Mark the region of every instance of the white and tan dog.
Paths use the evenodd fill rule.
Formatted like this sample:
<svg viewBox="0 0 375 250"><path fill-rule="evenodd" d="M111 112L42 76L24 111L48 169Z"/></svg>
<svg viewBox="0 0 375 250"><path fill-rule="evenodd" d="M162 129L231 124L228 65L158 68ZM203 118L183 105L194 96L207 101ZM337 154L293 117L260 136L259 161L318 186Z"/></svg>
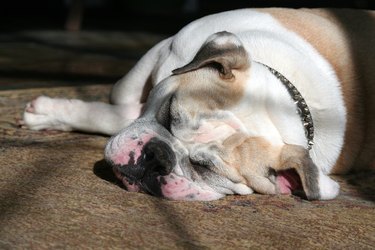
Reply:
<svg viewBox="0 0 375 250"><path fill-rule="evenodd" d="M24 115L24 125L35 130L48 129L89 131L113 135L105 150L105 157L129 191L141 191L172 199L199 200L217 199L227 194L250 194L254 191L267 194L286 193L302 190L308 199L333 199L339 194L339 185L327 175L334 173L346 173L354 166L362 168L375 166L375 13L368 11L304 9L298 10L273 8L269 9L244 9L207 16L189 24L174 36L159 43L146 54L125 77L114 86L111 97L112 104L98 103L88 103L78 100L54 99L41 96L27 105Z"/></svg>

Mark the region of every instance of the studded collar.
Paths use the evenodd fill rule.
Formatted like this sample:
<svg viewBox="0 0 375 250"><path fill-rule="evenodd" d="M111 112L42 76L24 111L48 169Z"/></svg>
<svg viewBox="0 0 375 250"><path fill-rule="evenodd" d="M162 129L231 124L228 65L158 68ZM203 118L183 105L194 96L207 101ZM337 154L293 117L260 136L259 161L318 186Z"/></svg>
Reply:
<svg viewBox="0 0 375 250"><path fill-rule="evenodd" d="M305 131L305 135L307 139L307 149L310 150L314 144L314 126L312 117L308 106L305 100L301 94L295 86L284 76L276 70L262 63L258 62L260 64L264 66L285 86L293 100L296 105L296 111L299 115Z"/></svg>

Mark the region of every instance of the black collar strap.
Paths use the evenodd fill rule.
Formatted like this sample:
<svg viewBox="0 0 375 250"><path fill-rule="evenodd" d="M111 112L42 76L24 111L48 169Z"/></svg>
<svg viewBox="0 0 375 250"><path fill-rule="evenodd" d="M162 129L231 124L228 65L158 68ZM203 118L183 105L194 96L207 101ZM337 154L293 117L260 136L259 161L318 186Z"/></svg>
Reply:
<svg viewBox="0 0 375 250"><path fill-rule="evenodd" d="M276 78L280 80L283 85L285 86L295 103L297 107L297 112L300 116L305 131L305 135L307 139L307 149L310 150L314 144L314 129L313 120L309 109L304 99L301 94L295 86L285 77L280 73L274 69L262 63L257 62L260 64L266 67Z"/></svg>

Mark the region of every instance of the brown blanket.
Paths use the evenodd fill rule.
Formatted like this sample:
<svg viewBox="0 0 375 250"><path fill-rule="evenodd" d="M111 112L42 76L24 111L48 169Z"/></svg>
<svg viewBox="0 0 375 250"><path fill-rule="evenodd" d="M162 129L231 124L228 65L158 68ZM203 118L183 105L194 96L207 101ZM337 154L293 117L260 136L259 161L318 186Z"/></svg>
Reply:
<svg viewBox="0 0 375 250"><path fill-rule="evenodd" d="M263 248L323 248L369 249L375 246L375 173L354 174L343 177L334 177L341 185L341 194L337 199L330 201L307 201L291 196L271 196L267 195L229 196L218 201L206 202L189 202L167 201L144 194L126 192L116 180L108 167L103 160L103 150L107 136L49 131L31 131L18 128L14 119L20 118L24 105L34 97L42 94L54 96L106 101L110 89L109 85L91 85L93 86L49 88L0 91L0 249L31 248L35 249L58 248L141 248L164 249L177 248L198 249L202 248L221 249L244 247Z"/></svg>

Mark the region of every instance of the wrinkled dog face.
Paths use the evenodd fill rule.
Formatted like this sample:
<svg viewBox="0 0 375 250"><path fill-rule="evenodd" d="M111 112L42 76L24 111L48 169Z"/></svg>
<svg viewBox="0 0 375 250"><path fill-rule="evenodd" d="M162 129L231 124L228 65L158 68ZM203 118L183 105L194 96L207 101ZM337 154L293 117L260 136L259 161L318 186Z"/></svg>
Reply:
<svg viewBox="0 0 375 250"><path fill-rule="evenodd" d="M128 191L144 192L172 199L187 200L211 200L220 198L227 194L250 194L254 190L261 193L289 192L291 188L286 191L278 186L275 169L283 169L279 162L282 148L274 149L261 138L252 138L243 133L244 124L228 110L239 102L243 96L245 85L249 77L250 58L238 39L232 33L220 32L211 36L201 48L191 63L174 71L172 76L155 86L149 96L144 112L140 118L111 139L107 145L105 153L106 160L111 164L117 177L122 180ZM307 188L315 183L302 180L303 187ZM258 159L261 153L265 163ZM254 162L252 156L258 160Z"/></svg>

